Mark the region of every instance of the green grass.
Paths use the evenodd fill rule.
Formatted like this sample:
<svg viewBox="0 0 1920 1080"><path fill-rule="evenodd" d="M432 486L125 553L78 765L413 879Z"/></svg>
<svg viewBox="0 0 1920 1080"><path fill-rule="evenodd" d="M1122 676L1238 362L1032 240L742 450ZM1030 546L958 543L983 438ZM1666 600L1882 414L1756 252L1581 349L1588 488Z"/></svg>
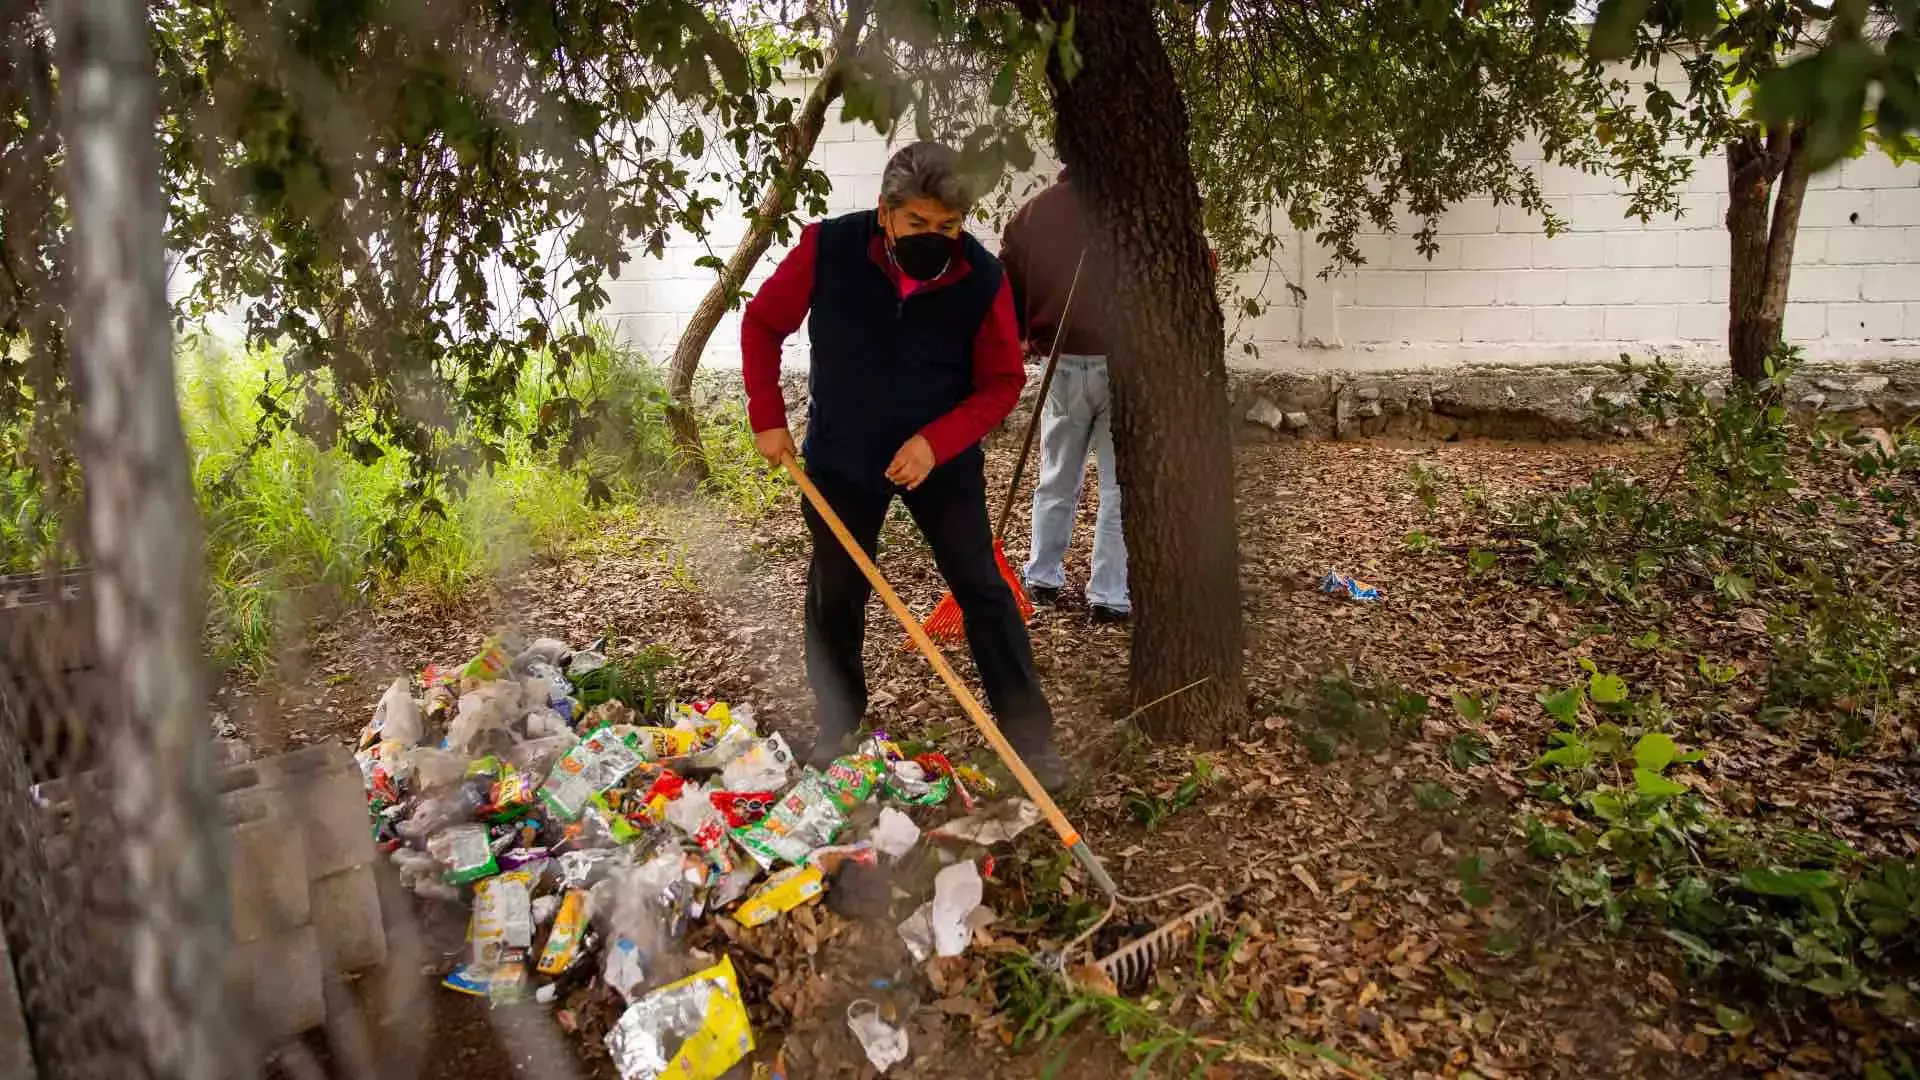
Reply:
<svg viewBox="0 0 1920 1080"><path fill-rule="evenodd" d="M398 570L377 557L381 533L403 491L406 464L394 453L365 464L288 429L255 447L260 392L280 364L273 354L233 350L195 338L183 343L178 355L181 408L205 535L209 653L217 664L265 674L281 649L321 620L336 618L365 603L402 594L437 603L457 600L533 558L560 555L663 498L681 495L681 484L664 417L666 392L660 369L600 335L600 346L571 370L566 389L579 400L604 403L606 419L587 456L587 468L610 484L612 503L590 506L585 471L560 467L552 450L537 451L525 436L542 404L556 393L544 364L532 363L514 394L515 432L504 441L504 462L473 475L463 492L444 492L445 517L421 516L417 541ZM24 431L0 431L0 517L0 571L35 570L59 541L41 502ZM780 483L758 462L738 405L729 404L702 416L712 474L704 493L751 517L765 512L779 495Z"/></svg>

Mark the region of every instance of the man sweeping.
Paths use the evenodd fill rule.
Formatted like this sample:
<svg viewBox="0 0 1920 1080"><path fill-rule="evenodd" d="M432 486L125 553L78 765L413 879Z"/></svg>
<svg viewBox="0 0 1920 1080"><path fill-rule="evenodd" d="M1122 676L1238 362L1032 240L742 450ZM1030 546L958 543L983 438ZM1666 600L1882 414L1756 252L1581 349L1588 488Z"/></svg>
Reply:
<svg viewBox="0 0 1920 1080"><path fill-rule="evenodd" d="M974 197L958 173L959 155L943 145L921 141L896 152L883 171L878 207L812 224L745 308L741 333L749 418L760 455L776 465L795 451L778 376L782 344L805 320L810 328L810 393L804 450L808 472L864 551L872 555L893 498L903 498L964 616L967 640L1000 726L1035 775L1051 790L1066 782L1066 766L1052 746L1052 713L1039 683L1024 622L996 559L987 513L982 440L1016 405L1025 377L1011 291L1000 263L962 229ZM869 583L810 506L802 508L813 541L804 620L805 652L819 730L811 761L823 765L841 752L861 723L869 699L862 660Z"/></svg>
<svg viewBox="0 0 1920 1080"><path fill-rule="evenodd" d="M1057 366L1044 403L1040 472L1033 499L1031 552L1023 573L1028 595L1039 604L1055 603L1065 585L1064 564L1083 488L1089 451L1098 457L1098 501L1089 578L1085 593L1089 618L1094 623L1126 623L1131 611L1121 513L1121 497L1111 424L1106 332L1109 321L1100 301L1105 276L1086 263L1087 235L1076 197L1064 168L1054 183L1020 208L1003 232L1001 256L1011 282L1022 336L1034 352L1049 356L1058 348Z"/></svg>

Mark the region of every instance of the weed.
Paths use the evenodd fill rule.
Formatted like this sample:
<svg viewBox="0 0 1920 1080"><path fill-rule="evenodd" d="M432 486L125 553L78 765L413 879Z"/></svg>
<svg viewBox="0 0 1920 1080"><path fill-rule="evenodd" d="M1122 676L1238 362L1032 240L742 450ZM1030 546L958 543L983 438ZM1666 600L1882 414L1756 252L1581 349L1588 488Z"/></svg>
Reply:
<svg viewBox="0 0 1920 1080"><path fill-rule="evenodd" d="M1125 805L1129 813L1149 831L1155 830L1169 818L1195 803L1215 782L1215 768L1205 757L1196 757L1192 761L1187 774L1167 793L1133 792L1126 797Z"/></svg>
<svg viewBox="0 0 1920 1080"><path fill-rule="evenodd" d="M1314 762L1324 764L1338 758L1342 744L1352 742L1366 752L1382 748L1395 737L1416 733L1432 708L1427 698L1389 679L1356 678L1342 667L1315 681L1305 701L1296 704L1294 729Z"/></svg>
<svg viewBox="0 0 1920 1080"><path fill-rule="evenodd" d="M1458 805L1460 801L1458 796L1447 786L1434 780L1419 780L1411 786L1416 805L1420 810L1429 812L1449 809Z"/></svg>

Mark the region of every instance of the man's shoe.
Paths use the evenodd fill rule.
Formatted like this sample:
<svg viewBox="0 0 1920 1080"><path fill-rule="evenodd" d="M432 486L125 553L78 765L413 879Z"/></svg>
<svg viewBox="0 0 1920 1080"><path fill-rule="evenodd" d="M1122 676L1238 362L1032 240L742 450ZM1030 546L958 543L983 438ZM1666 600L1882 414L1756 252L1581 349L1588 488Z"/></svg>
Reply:
<svg viewBox="0 0 1920 1080"><path fill-rule="evenodd" d="M1124 625L1130 621L1130 612L1102 605L1090 605L1089 610L1089 621L1096 625Z"/></svg>
<svg viewBox="0 0 1920 1080"><path fill-rule="evenodd" d="M1059 600L1061 589L1056 587L1028 584L1026 588L1030 600L1037 606L1056 606Z"/></svg>
<svg viewBox="0 0 1920 1080"><path fill-rule="evenodd" d="M818 734L811 750L804 763L808 766L823 771L835 760L843 754L845 745L851 732L845 728L837 731L823 730Z"/></svg>
<svg viewBox="0 0 1920 1080"><path fill-rule="evenodd" d="M1050 794L1057 794L1067 786L1072 779L1069 765L1060 755L1050 740L1042 747L1029 751L1020 751L1021 759L1045 791Z"/></svg>

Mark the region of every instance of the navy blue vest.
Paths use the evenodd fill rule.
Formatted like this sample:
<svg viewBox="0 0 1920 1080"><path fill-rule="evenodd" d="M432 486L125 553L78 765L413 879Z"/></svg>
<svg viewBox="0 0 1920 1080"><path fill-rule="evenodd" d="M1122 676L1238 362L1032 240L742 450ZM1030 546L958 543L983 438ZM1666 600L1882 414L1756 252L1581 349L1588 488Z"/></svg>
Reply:
<svg viewBox="0 0 1920 1080"><path fill-rule="evenodd" d="M886 271L871 258L870 245L879 232L876 211L865 211L822 221L819 227L810 315L810 404L804 452L810 466L852 482L885 487L884 470L901 446L928 424L956 407L973 389L972 365L974 340L1001 287L1003 270L997 260L969 235L959 242L970 269L960 280L933 288L924 288L903 300ZM980 460L977 444L948 464Z"/></svg>

